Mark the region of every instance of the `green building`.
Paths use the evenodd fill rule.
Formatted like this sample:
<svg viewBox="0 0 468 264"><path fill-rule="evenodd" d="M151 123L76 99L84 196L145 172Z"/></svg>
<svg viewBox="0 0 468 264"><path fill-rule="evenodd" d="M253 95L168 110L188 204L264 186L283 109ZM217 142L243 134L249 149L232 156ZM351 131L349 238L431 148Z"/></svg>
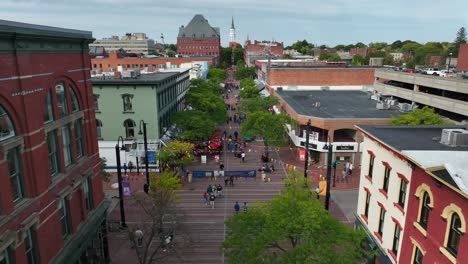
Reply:
<svg viewBox="0 0 468 264"><path fill-rule="evenodd" d="M148 150L152 152L157 150L160 143L165 134L170 133L170 123L169 119L172 113L183 110L185 106L185 96L190 87L189 76L189 69L182 69L177 71L149 74L134 76L126 78L122 77L92 77L94 100L94 107L96 114L96 121L100 156L107 158L107 164L110 169L115 168L115 146L119 137L122 136L127 146L127 152L121 154L122 163L130 161L136 164L138 158L144 157L143 136L138 133L143 130L142 121L146 123L147 128Z"/></svg>

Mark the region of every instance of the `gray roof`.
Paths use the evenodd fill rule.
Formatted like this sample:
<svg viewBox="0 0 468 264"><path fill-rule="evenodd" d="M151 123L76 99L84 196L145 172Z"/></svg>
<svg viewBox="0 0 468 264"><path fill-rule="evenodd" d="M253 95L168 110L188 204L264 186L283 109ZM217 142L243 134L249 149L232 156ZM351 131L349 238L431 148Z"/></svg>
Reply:
<svg viewBox="0 0 468 264"><path fill-rule="evenodd" d="M92 83L100 85L105 84L151 84L158 83L168 78L176 75L180 73L178 72L169 72L167 73L163 73L143 74L141 75L137 78L128 78L116 79L112 78L104 79L100 77L93 77L92 79Z"/></svg>
<svg viewBox="0 0 468 264"><path fill-rule="evenodd" d="M59 37L77 38L86 39L93 39L91 31L85 31L70 29L55 27L23 23L19 22L9 21L0 19L0 32L15 33L46 36Z"/></svg>
<svg viewBox="0 0 468 264"><path fill-rule="evenodd" d="M358 125L362 130L384 143L399 151L407 150L446 151L468 151L468 147L450 147L439 142L442 134L442 129L458 128L467 128L463 126L386 126Z"/></svg>
<svg viewBox="0 0 468 264"><path fill-rule="evenodd" d="M277 90L277 95L293 108L295 112L301 115L323 118L356 119L382 119L389 118L400 115L401 113L395 110L378 110L376 107L376 101L370 100L367 93L360 91L344 91L340 90L316 91L281 91ZM319 107L315 106L319 103Z"/></svg>
<svg viewBox="0 0 468 264"><path fill-rule="evenodd" d="M178 38L203 38L220 37L220 31L218 27L211 27L207 20L202 16L204 15L196 14L192 19L185 27L183 26L180 27L179 30Z"/></svg>

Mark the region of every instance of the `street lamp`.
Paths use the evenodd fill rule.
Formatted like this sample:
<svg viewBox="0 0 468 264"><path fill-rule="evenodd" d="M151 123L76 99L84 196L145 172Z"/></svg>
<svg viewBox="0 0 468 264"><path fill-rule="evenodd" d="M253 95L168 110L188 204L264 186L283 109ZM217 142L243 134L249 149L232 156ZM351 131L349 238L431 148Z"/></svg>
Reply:
<svg viewBox="0 0 468 264"><path fill-rule="evenodd" d="M304 173L304 178L307 179L308 175L308 170L309 148L309 137L311 124L311 120L309 119L307 123L306 132L305 152L305 156ZM307 181L305 183L307 186Z"/></svg>
<svg viewBox="0 0 468 264"><path fill-rule="evenodd" d="M138 134L141 135L143 134L144 138L144 143L145 159L145 167L146 179L146 183L148 186L148 188L150 183L149 174L149 166L148 151L147 134L146 123L142 120L140 120L140 128ZM143 133L142 130L142 123L143 125Z"/></svg>
<svg viewBox="0 0 468 264"><path fill-rule="evenodd" d="M333 146L330 141L330 137L328 135L328 143L324 145L323 149L326 150L328 150L327 167L327 175L326 177L327 185L326 191L325 208L328 212L329 210L330 190L331 175L332 163L332 156Z"/></svg>
<svg viewBox="0 0 468 264"><path fill-rule="evenodd" d="M448 71L450 69L451 61L452 53L449 53L449 60L447 68Z"/></svg>
<svg viewBox="0 0 468 264"><path fill-rule="evenodd" d="M125 219L124 203L123 196L122 178L121 169L120 151L122 150L126 150L123 137L119 136L117 143L115 147L116 156L117 168L118 184L119 194L120 216L121 214L121 227L126 229L127 225ZM120 147L119 142L120 144L120 139L122 142L122 147Z"/></svg>

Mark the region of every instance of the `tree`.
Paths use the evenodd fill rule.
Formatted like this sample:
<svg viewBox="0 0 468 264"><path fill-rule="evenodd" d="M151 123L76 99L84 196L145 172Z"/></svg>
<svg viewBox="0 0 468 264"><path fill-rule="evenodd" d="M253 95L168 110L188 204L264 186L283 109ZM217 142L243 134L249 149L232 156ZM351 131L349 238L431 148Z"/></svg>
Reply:
<svg viewBox="0 0 468 264"><path fill-rule="evenodd" d="M368 255L362 246L365 242L366 236L364 232L359 230L354 230L346 226L328 214L319 200L307 189L303 188L303 177L296 172L290 171L295 179L290 186L286 188L285 193L273 198L270 202L266 202L250 207L247 212L235 215L230 219L226 221L227 235L223 247L230 263L362 263Z"/></svg>
<svg viewBox="0 0 468 264"><path fill-rule="evenodd" d="M271 107L277 104L278 104L279 101L277 97L270 96L266 97L262 97L258 96L260 97L248 98L241 98L241 99L237 107L237 113L244 115L249 115L247 114L259 111L265 111L269 109Z"/></svg>
<svg viewBox="0 0 468 264"><path fill-rule="evenodd" d="M322 52L319 57L319 60L324 61L333 62L337 62L341 61L341 59L337 53L330 53Z"/></svg>
<svg viewBox="0 0 468 264"><path fill-rule="evenodd" d="M103 157L100 157L100 161L101 179L105 182L109 182L110 180L110 173L105 170L107 166L107 159Z"/></svg>
<svg viewBox="0 0 468 264"><path fill-rule="evenodd" d="M241 80L246 78L250 78L252 79L256 76L255 67L239 67L241 68L237 68L235 73L235 77L237 80Z"/></svg>
<svg viewBox="0 0 468 264"><path fill-rule="evenodd" d="M352 61L352 65L360 66L364 64L365 62L364 56L363 58L362 55L358 54L355 54L357 55L353 56Z"/></svg>
<svg viewBox="0 0 468 264"><path fill-rule="evenodd" d="M421 109L417 109L407 114L401 115L397 117L392 117L389 124L396 125L450 125L453 123L443 120L437 113L433 110L435 109L425 106Z"/></svg>
<svg viewBox="0 0 468 264"><path fill-rule="evenodd" d="M205 140L209 138L213 133L216 128L216 123L209 114L198 110L186 110L188 111L177 112L171 117L172 122L176 127L179 131L178 138L182 140L185 140L193 142L197 142Z"/></svg>
<svg viewBox="0 0 468 264"><path fill-rule="evenodd" d="M227 77L227 73L226 70L216 68L212 67L210 67L208 73L208 78L215 81L219 83L224 82Z"/></svg>
<svg viewBox="0 0 468 264"><path fill-rule="evenodd" d="M273 114L269 112L265 111L259 111L248 114L246 120L241 126L241 135L246 136L251 138L254 136L260 136L263 138L265 147L268 149L269 146L279 146L284 145L287 137L286 124L293 122L290 117L284 114Z"/></svg>
<svg viewBox="0 0 468 264"><path fill-rule="evenodd" d="M187 166L194 162L194 158L192 154L194 148L194 144L187 142L175 141L171 141L164 147L160 149L159 153L158 158L162 164L171 169L182 168L182 171Z"/></svg>
<svg viewBox="0 0 468 264"><path fill-rule="evenodd" d="M176 206L178 202L179 198L176 194L176 190L181 189L181 185L178 173L171 171L163 170L159 178L153 173L151 174L150 189L148 194L141 193L137 193L132 197L134 204L142 209L144 213L139 218L143 220L138 226L143 233L143 239L140 246L135 246L139 264L147 264L159 262L163 259L171 256L178 257L177 252L190 246L190 238L184 233L180 227L181 210ZM135 228L129 229L131 242L135 245L139 244L133 233Z"/></svg>
<svg viewBox="0 0 468 264"><path fill-rule="evenodd" d="M467 42L467 38L466 31L464 27L461 27L457 32L456 37L454 42L458 45L461 44L466 44Z"/></svg>

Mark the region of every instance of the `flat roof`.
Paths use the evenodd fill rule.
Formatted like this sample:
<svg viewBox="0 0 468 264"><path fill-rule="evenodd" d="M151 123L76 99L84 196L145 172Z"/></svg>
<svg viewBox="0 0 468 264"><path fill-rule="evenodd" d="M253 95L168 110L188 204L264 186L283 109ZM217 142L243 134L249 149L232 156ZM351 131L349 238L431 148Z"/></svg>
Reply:
<svg viewBox="0 0 468 264"><path fill-rule="evenodd" d="M0 20L0 32L18 33L23 34L38 35L42 35L56 37L82 38L89 39L93 39L91 31L86 31L71 29L55 27L24 23L4 20Z"/></svg>
<svg viewBox="0 0 468 264"><path fill-rule="evenodd" d="M468 147L453 147L442 144L440 141L443 129L453 129L468 128L465 126L389 126L358 125L357 127L398 151L418 150L457 151L468 151Z"/></svg>
<svg viewBox="0 0 468 264"><path fill-rule="evenodd" d="M95 77L91 78L93 84L144 84L157 83L166 79L170 77L178 75L181 72L157 72L159 73L147 74L141 74L139 77L135 78L111 78Z"/></svg>
<svg viewBox="0 0 468 264"><path fill-rule="evenodd" d="M383 119L402 114L397 110L380 110L376 108L377 101L371 100L366 92L358 91L344 91L340 90L316 91L282 91L276 90L277 95L294 109L295 112L301 115L323 118L352 119ZM318 102L320 107L316 107Z"/></svg>

